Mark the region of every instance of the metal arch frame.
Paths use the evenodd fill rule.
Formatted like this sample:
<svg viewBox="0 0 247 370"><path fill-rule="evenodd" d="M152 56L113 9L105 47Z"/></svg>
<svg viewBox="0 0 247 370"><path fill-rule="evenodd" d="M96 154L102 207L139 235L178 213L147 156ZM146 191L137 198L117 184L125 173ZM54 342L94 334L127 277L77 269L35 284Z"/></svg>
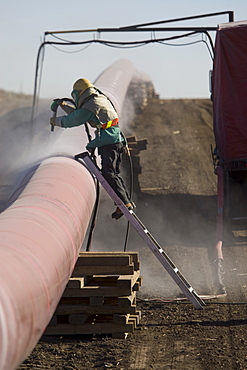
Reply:
<svg viewBox="0 0 247 370"><path fill-rule="evenodd" d="M217 31L217 27L153 27L160 24L184 21L203 18L218 16L228 14L228 21L233 23L234 19L234 11L221 11L223 12L210 13L192 16L171 19L153 22L146 23L127 26L116 28L104 28L92 29L72 30L52 31L48 31L44 32L44 40L41 44L38 51L36 61L35 77L33 99L31 117L31 123L34 123L35 108L37 97L37 86L39 63L40 56L43 49L45 45L52 44L61 44L65 45L82 44L79 42L57 42L45 41L45 37L48 35L60 34L77 33L83 33L96 32L100 34L104 32L108 33L129 32L174 32L185 31L199 33L205 33L208 38L213 52L214 52L214 47L212 39L208 31ZM97 40L93 40L89 42L97 42ZM148 28L147 26L153 26ZM154 39L153 42L157 42Z"/></svg>
<svg viewBox="0 0 247 370"><path fill-rule="evenodd" d="M234 11L221 11L223 12L210 13L192 16L165 20L134 25L121 27L117 28L103 28L78 30L56 31L46 31L43 35L49 35L71 33L79 33L94 32L101 33L105 32L109 33L109 32L113 33L120 32L169 32L186 31L190 31L201 32L207 34L213 51L214 49L212 40L208 32L211 31L216 31L218 27L153 27L156 25L168 23L184 21L203 18L210 17L218 16L228 14L228 21L233 23L234 19ZM148 28L147 26L153 26Z"/></svg>
<svg viewBox="0 0 247 370"><path fill-rule="evenodd" d="M196 19L216 16L228 14L229 22L234 22L234 11L224 11L222 12L210 13L192 16L172 19L159 21L140 24L115 28L109 28L87 29L78 30L56 31L47 31L43 34L48 35L66 33L72 33L95 32L100 32L98 33L107 32L141 32L145 31L145 32L149 31L153 32L158 31L193 31L191 30L199 31L203 30L210 31L216 31L218 27L170 27L166 28L162 27L140 28L143 27L152 26L160 24L176 22Z"/></svg>

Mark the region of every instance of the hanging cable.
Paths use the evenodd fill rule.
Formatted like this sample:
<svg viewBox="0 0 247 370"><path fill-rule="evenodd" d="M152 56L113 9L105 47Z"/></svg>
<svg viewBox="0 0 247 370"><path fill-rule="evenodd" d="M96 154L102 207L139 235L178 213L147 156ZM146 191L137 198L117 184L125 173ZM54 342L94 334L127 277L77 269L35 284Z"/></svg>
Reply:
<svg viewBox="0 0 247 370"><path fill-rule="evenodd" d="M130 153L128 146L127 145L126 151L127 149L127 154L129 163L130 171L129 169L130 179L130 199L132 199L133 187L133 165ZM127 247L129 235L130 222L128 220L127 226L125 239L124 248L124 252L128 251L127 250Z"/></svg>
<svg viewBox="0 0 247 370"><path fill-rule="evenodd" d="M38 101L38 95L37 91L40 90L42 73L40 73L40 82L38 88L38 80L40 64L40 56L43 51L42 57L43 55L42 65L44 58L44 51L45 45L51 45L55 48L55 45L62 45L66 46L79 45L87 45L87 48L91 43L96 43L104 45L109 47L122 48L134 48L143 46L147 45L151 43L164 43L169 40L173 40L186 37L197 34L204 34L208 37L210 44L212 52L211 53L211 58L214 53L214 48L212 40L209 34L206 29L198 30L174 36L159 39L155 37L155 33L153 33L154 39L152 36L151 39L139 41L121 42L104 40L94 37L94 39L83 41L70 41L65 39L60 39L64 41L45 41L45 37L43 42L40 46L38 52L36 62L35 75L34 90L32 107L31 118L31 124L33 124L36 110L36 106ZM209 46L205 40L201 40L206 44L209 52L210 52ZM58 37L51 33L49 33L52 37L59 39ZM85 46L81 51L85 50L86 48ZM98 31L98 35L100 34Z"/></svg>
<svg viewBox="0 0 247 370"><path fill-rule="evenodd" d="M90 44L87 45L81 49L72 51L66 51L59 48L54 45L51 45L53 48L61 52L70 54L77 53L81 52L88 48L88 47L92 45Z"/></svg>
<svg viewBox="0 0 247 370"><path fill-rule="evenodd" d="M126 152L129 164L129 177L130 181L129 190L129 195L130 199L132 199L133 189L133 165L131 157L130 152L128 145L127 140L124 134L122 132L123 139L124 137L125 147L125 152ZM129 233L130 223L128 220L127 225L125 238L124 247L124 252L128 251L127 250L127 246L129 237Z"/></svg>
<svg viewBox="0 0 247 370"><path fill-rule="evenodd" d="M86 251L90 251L91 247L92 240L94 229L95 231L97 216L99 207L100 195L100 187L98 179L96 181L96 198L93 212L90 225L88 238L87 241L86 247ZM87 123L85 123L85 128L89 143L92 139L91 135L89 129L89 128ZM96 158L94 154L93 155L92 153L91 158L96 165Z"/></svg>

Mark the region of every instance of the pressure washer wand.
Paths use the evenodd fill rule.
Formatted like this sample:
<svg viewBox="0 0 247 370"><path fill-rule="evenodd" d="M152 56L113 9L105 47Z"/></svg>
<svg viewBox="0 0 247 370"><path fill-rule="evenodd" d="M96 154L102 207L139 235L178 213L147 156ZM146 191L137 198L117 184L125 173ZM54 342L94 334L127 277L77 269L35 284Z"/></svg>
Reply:
<svg viewBox="0 0 247 370"><path fill-rule="evenodd" d="M54 130L54 125L51 125L51 132L55 131ZM54 118L54 113L53 116Z"/></svg>
<svg viewBox="0 0 247 370"><path fill-rule="evenodd" d="M66 98L56 99L54 100L55 104L57 100L57 103L53 109L52 108L53 114L53 118L56 118L57 114L57 110L59 106L64 110L66 114L70 114L73 110L75 108L75 104L73 100L65 97ZM51 125L51 130L53 133L54 129L54 125ZM70 103L72 104L68 104L68 102Z"/></svg>
<svg viewBox="0 0 247 370"><path fill-rule="evenodd" d="M53 116L51 117L56 118L57 110L57 108L54 112L53 110ZM54 125L51 125L51 132L55 131L54 130Z"/></svg>

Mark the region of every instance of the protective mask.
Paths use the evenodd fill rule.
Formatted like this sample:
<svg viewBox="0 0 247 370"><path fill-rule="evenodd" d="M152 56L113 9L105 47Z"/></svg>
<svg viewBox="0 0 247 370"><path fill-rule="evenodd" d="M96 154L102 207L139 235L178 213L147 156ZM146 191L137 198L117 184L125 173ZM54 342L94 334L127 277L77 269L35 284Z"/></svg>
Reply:
<svg viewBox="0 0 247 370"><path fill-rule="evenodd" d="M76 108L77 107L79 98L79 91L77 90L73 90L71 93L71 95L75 103Z"/></svg>

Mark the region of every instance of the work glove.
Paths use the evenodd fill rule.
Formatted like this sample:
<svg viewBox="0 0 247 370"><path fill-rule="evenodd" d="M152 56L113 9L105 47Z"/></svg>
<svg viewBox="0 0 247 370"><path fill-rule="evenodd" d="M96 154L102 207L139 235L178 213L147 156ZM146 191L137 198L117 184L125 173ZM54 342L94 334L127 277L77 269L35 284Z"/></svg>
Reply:
<svg viewBox="0 0 247 370"><path fill-rule="evenodd" d="M128 145L124 145L126 146L123 146L123 153L125 154L130 155L130 151Z"/></svg>
<svg viewBox="0 0 247 370"><path fill-rule="evenodd" d="M50 109L54 112L56 112L59 106L61 106L62 102L62 100L60 99L54 99L52 105L51 103Z"/></svg>
<svg viewBox="0 0 247 370"><path fill-rule="evenodd" d="M63 127L62 122L62 117L56 117L58 118L54 117L52 117L51 116L50 121L51 126L55 127L53 126Z"/></svg>

